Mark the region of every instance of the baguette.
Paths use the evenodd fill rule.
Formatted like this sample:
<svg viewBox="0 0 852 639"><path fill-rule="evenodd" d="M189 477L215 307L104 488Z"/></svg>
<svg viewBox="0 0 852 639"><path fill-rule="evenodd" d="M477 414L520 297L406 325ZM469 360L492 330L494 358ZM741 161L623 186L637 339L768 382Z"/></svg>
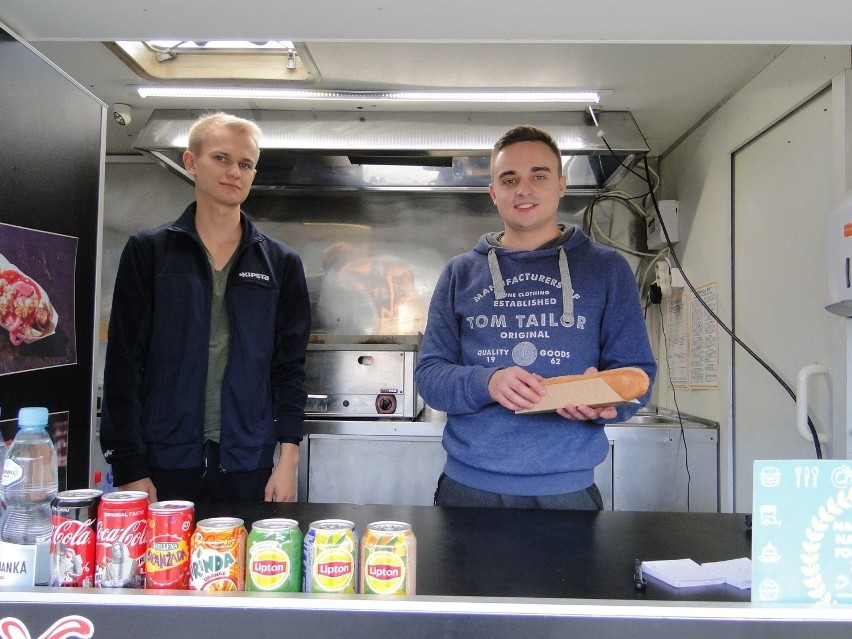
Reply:
<svg viewBox="0 0 852 639"><path fill-rule="evenodd" d="M516 413L535 413L551 411L569 405L605 406L627 404L644 394L648 389L650 381L646 373L641 369L634 367L624 367L615 369L577 375L568 375L545 379L541 383L548 389L547 393L534 408L516 411Z"/></svg>
<svg viewBox="0 0 852 639"><path fill-rule="evenodd" d="M638 398L647 391L649 384L649 379L647 375L642 369L635 367L623 367L614 369L577 375L571 375L549 378L542 381L545 386L588 379L602 379L624 400L630 400Z"/></svg>

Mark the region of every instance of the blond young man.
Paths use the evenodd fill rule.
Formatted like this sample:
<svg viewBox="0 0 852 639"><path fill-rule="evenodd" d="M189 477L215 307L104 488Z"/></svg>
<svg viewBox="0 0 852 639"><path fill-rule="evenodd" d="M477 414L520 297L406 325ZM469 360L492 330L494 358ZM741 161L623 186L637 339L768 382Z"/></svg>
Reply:
<svg viewBox="0 0 852 639"><path fill-rule="evenodd" d="M296 497L296 474L304 416L304 357L310 329L310 307L301 259L290 247L260 232L240 208L248 196L260 154L260 130L255 123L222 112L202 117L191 128L183 162L195 181L195 199L177 221L131 235L122 254L116 280L107 346L100 444L120 489L147 491L150 500L187 499L194 501L260 500L293 501Z"/></svg>

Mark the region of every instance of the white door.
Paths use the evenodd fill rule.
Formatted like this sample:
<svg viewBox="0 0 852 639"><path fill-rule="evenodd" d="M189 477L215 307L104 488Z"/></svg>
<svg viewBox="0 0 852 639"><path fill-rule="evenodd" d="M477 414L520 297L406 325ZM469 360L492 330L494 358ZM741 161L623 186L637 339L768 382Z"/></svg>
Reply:
<svg viewBox="0 0 852 639"><path fill-rule="evenodd" d="M734 329L736 334L771 366L795 393L797 372L808 363L821 362L830 366L835 393L843 393L845 348L843 320L825 312L824 219L833 207L832 188L832 136L831 92L827 89L736 153L733 158L733 217ZM814 445L803 440L796 431L796 406L782 386L739 346L733 346L734 398L733 443L735 506L737 512L751 512L752 466L756 459L813 459L816 455ZM809 393L810 415L818 429L830 432L828 380L815 378ZM823 457L831 457L831 444L823 447Z"/></svg>

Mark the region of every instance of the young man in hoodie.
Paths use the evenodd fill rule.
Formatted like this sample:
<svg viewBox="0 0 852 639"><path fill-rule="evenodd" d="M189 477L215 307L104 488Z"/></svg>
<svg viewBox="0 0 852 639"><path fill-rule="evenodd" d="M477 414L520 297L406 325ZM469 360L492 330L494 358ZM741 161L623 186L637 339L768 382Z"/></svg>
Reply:
<svg viewBox="0 0 852 639"><path fill-rule="evenodd" d="M415 377L420 393L429 405L448 414L442 442L448 457L435 494L435 505L600 510L603 502L594 481L594 468L606 458L609 448L602 424L629 418L650 397L650 388L639 404L597 407L568 405L550 413L516 414L517 410L533 408L547 391L541 383L543 378L630 366L642 368L653 381L656 370L633 275L625 259L613 249L593 244L579 227L557 224L557 207L566 187L559 148L548 133L531 126L519 126L507 132L495 145L491 157L492 182L488 189L504 224L504 231L483 235L472 251L455 257L446 266L435 287Z"/></svg>

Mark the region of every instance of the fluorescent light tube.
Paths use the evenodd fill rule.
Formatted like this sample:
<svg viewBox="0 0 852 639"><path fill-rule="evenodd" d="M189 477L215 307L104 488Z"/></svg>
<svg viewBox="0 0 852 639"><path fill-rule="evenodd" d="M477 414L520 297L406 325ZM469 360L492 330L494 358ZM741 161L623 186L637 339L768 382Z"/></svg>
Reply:
<svg viewBox="0 0 852 639"><path fill-rule="evenodd" d="M597 104L608 91L592 90L504 90L494 89L484 90L432 91L425 90L413 91L362 91L320 90L232 87L189 87L167 86L141 86L136 89L140 97L204 98L211 99L223 98L244 99L299 100L342 101L429 102L478 103L574 103Z"/></svg>

